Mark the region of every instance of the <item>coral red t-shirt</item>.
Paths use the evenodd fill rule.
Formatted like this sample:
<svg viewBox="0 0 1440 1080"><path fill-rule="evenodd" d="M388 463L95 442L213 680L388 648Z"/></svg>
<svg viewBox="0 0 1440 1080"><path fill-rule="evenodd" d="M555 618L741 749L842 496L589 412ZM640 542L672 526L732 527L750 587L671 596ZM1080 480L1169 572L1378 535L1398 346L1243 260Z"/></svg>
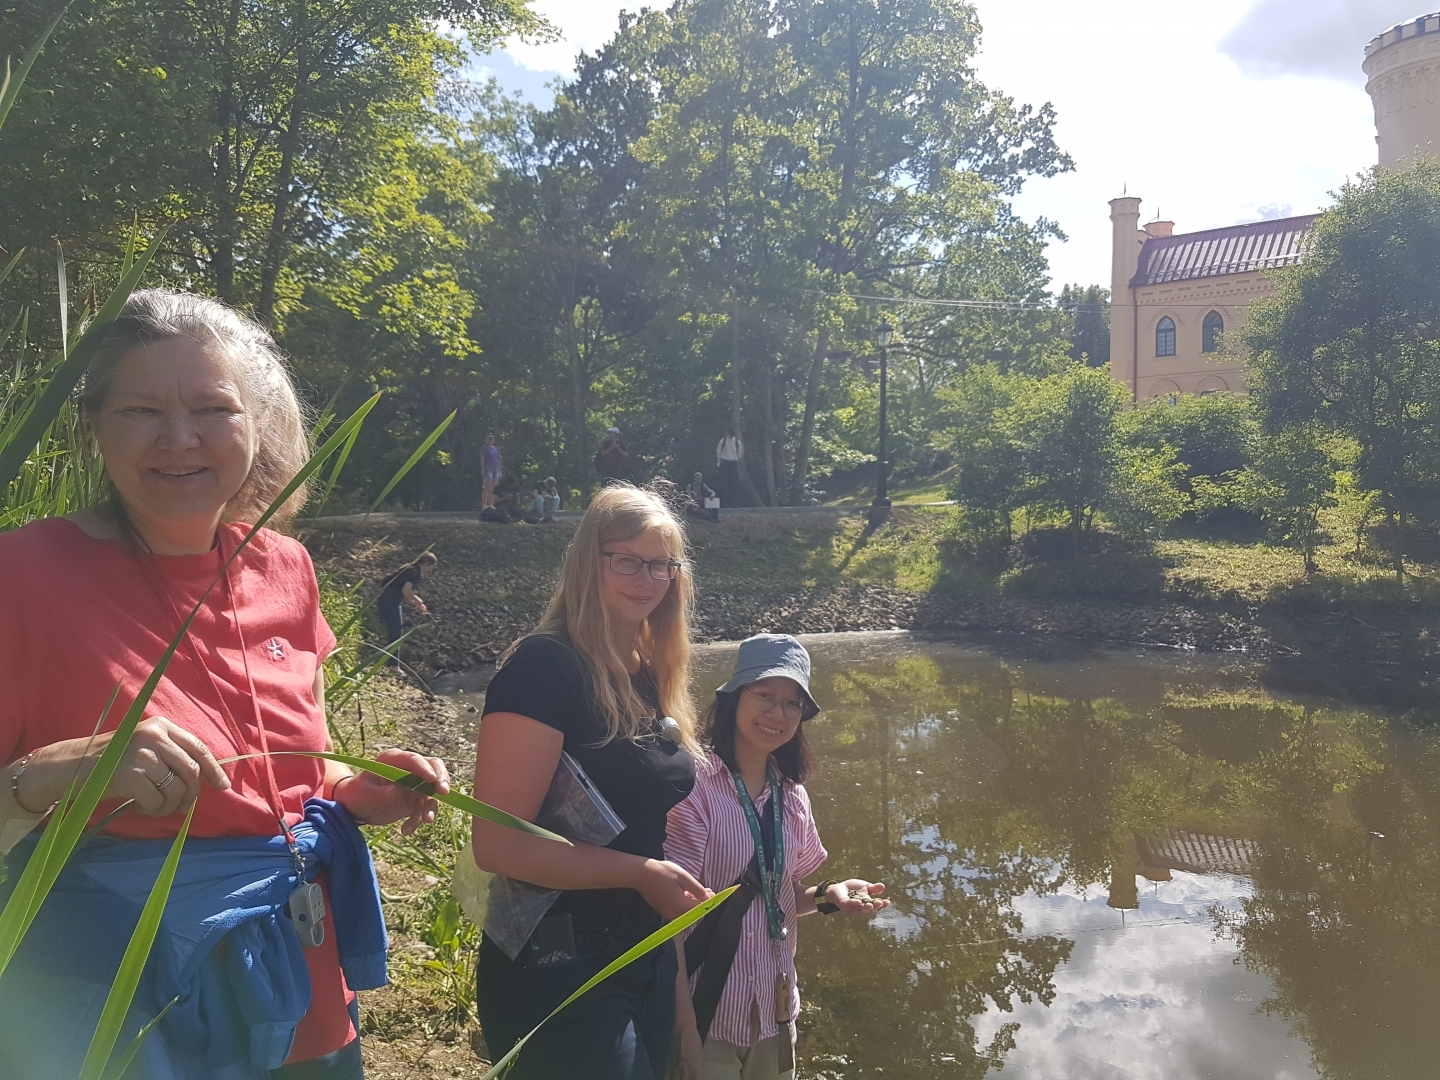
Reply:
<svg viewBox="0 0 1440 1080"><path fill-rule="evenodd" d="M54 517L0 536L0 765L39 747L91 734L118 682L121 688L101 730L115 729L182 622L220 571L223 552L234 551L249 526L225 524L217 547L200 556L157 556L137 553L117 541L93 539L71 521ZM337 642L320 611L317 582L309 555L300 542L263 529L230 567L229 580L210 591L145 711L145 716L163 716L201 738L218 759L260 751L260 737L248 685L253 680L269 750L324 750L328 730L312 689L318 667ZM234 786L224 793L204 784L190 829L195 837L272 836L278 829L263 764L253 760L225 766ZM354 994L345 986L332 934L321 947L305 950L313 985L312 1006L300 1026L290 1061L303 1060L335 1051L356 1037L347 1007ZM271 758L287 822L299 821L305 799L322 794L324 763L316 758ZM174 837L181 817L153 818L126 812L105 829L122 838ZM116 804L102 803L99 814Z"/></svg>

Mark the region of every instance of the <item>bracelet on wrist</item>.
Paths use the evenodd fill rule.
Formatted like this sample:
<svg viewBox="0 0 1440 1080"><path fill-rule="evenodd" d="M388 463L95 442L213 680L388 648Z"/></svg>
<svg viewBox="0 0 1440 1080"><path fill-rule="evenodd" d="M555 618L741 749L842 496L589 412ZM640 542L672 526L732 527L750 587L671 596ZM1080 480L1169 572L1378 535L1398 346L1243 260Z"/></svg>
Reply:
<svg viewBox="0 0 1440 1080"><path fill-rule="evenodd" d="M814 901L818 912L826 915L833 914L841 910L838 906L826 900L826 894L830 886L842 883L837 879L822 881L815 888Z"/></svg>
<svg viewBox="0 0 1440 1080"><path fill-rule="evenodd" d="M37 751L32 750L11 766L10 788L13 802L23 812L33 816L40 817L52 810L54 804L42 811L33 811L22 802L19 791L19 782L27 767Z"/></svg>

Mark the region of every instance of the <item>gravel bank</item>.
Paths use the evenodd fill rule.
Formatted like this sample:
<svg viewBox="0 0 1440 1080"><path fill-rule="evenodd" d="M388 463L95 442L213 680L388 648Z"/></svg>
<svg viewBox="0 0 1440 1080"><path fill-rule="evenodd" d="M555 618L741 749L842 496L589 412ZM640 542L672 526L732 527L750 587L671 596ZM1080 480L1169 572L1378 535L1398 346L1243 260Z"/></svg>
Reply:
<svg viewBox="0 0 1440 1080"><path fill-rule="evenodd" d="M698 587L697 636L706 639L738 639L760 631L799 633L907 629L974 635L989 633L1044 633L1088 641L1267 654L1270 642L1261 628L1231 615L1171 605L1121 607L1096 604L1058 604L996 596L920 595L884 584L852 579L827 564L841 521L812 515L776 514L723 520L718 526L698 525L694 537ZM575 526L567 520L544 526L482 524L472 520L437 520L378 515L370 519L324 519L301 533L319 565L353 581L358 576L374 586L389 572L430 546L441 562L422 592L434 617L408 642L407 659L426 675L460 670L495 658L508 644L534 626L549 596L561 557Z"/></svg>

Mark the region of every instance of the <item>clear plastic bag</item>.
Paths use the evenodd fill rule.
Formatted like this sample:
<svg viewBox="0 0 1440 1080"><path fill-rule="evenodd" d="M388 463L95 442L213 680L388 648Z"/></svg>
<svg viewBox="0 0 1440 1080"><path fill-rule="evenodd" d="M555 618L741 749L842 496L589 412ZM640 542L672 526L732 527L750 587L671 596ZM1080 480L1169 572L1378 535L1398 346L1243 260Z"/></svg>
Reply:
<svg viewBox="0 0 1440 1080"><path fill-rule="evenodd" d="M452 887L466 912L482 918L484 931L513 961L561 892L499 875L490 875L483 907L476 893L483 885L482 872L474 867L472 856L469 867L458 866ZM627 827L580 766L568 753L563 753L535 823L576 842L605 846Z"/></svg>

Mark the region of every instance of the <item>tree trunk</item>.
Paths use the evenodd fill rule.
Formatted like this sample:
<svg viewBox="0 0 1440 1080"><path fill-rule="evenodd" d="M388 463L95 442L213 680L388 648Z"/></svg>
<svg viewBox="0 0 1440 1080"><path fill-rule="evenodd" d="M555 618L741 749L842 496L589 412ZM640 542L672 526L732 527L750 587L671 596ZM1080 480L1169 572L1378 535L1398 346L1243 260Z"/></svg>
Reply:
<svg viewBox="0 0 1440 1080"><path fill-rule="evenodd" d="M1393 567L1397 576L1397 581L1403 585L1405 578L1403 540L1406 518L1405 478L1402 473L1397 489L1396 526L1393 532L1393 540L1392 555Z"/></svg>
<svg viewBox="0 0 1440 1080"><path fill-rule="evenodd" d="M762 465L764 481L768 498L767 506L778 506L774 456L775 445L773 409L773 357L767 357L761 365L762 387L764 454Z"/></svg>
<svg viewBox="0 0 1440 1080"><path fill-rule="evenodd" d="M233 57L240 14L240 0L231 0L225 19L222 47L222 83L217 101L217 125L220 135L216 164L216 185L217 223L215 244L212 251L211 268L219 297L229 303L237 302L235 282L235 247L239 228L237 179L235 161L239 143L235 102L235 77Z"/></svg>
<svg viewBox="0 0 1440 1080"><path fill-rule="evenodd" d="M572 400L572 423L575 441L577 480L582 502L587 502L591 494L592 467L587 428L589 384L587 365L573 335L573 316L572 312L569 347Z"/></svg>
<svg viewBox="0 0 1440 1080"><path fill-rule="evenodd" d="M438 445L450 458L451 466L445 469L446 488L448 508L452 510L461 510L460 474L457 466L461 459L457 451L457 438L459 434L456 424L452 423L440 437ZM431 375L436 407L434 425L438 426L452 410L450 392L445 377L443 356L437 356L431 363ZM463 418L457 415L457 422Z"/></svg>
<svg viewBox="0 0 1440 1080"><path fill-rule="evenodd" d="M279 277L285 261L293 193L295 159L299 149L309 77L308 19L307 0L298 0L296 5L297 73L287 126L280 136L281 161L273 198L273 211L256 308L256 316L267 325L272 322Z"/></svg>
<svg viewBox="0 0 1440 1080"><path fill-rule="evenodd" d="M737 311L733 303L730 312L731 342L731 359L729 377L732 395L731 412L731 425L737 436L741 436L741 391L739 374L740 366L740 355ZM745 505L753 506L761 505L761 499L749 474L745 455L743 453L737 464L737 473L741 488L741 495Z"/></svg>
<svg viewBox="0 0 1440 1080"><path fill-rule="evenodd" d="M803 505L805 500L805 490L818 401L818 391L823 375L824 360L829 348L830 335L828 327L819 330L808 377L802 426L799 443L796 450L790 500L791 505Z"/></svg>

